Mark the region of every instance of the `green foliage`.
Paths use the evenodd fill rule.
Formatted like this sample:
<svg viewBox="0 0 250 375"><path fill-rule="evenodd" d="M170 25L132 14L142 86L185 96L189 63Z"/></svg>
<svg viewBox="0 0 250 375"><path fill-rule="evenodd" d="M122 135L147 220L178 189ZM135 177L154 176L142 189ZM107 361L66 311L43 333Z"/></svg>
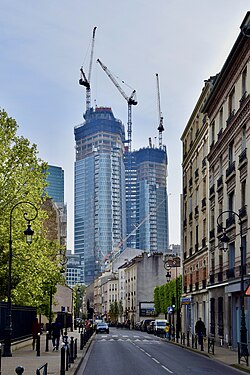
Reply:
<svg viewBox="0 0 250 375"><path fill-rule="evenodd" d="M76 284L73 289L74 303L74 307L75 317L80 317L82 318L84 316L81 316L80 311L83 305L83 301L85 292L86 290L86 286L84 285Z"/></svg>
<svg viewBox="0 0 250 375"><path fill-rule="evenodd" d="M57 255L62 249L58 243L47 240L44 224L47 214L40 206L45 198L46 174L47 164L37 157L37 149L35 144L31 145L28 139L17 135L18 126L15 120L9 117L5 111L0 109L0 286L0 300L7 301L9 247L10 227L11 226L13 256L12 261L12 288L11 295L13 304L31 305L37 307L38 311L42 313L48 311L49 297L47 286L55 288L56 284L63 282L60 261ZM26 203L20 204L20 202L30 202L38 208L38 216L31 224L34 231L33 241L31 245L26 244L23 232L28 227L24 216L25 212L28 218L33 218L36 212L32 206Z"/></svg>
<svg viewBox="0 0 250 375"><path fill-rule="evenodd" d="M111 321L112 321L116 322L118 320L119 312L119 306L116 300L115 302L110 304L109 316L110 316Z"/></svg>
<svg viewBox="0 0 250 375"><path fill-rule="evenodd" d="M154 302L155 310L156 310L158 314L163 313L167 316L168 311L168 307L172 306L172 303L173 299L176 299L176 288L177 288L179 299L179 307L180 305L180 300L182 293L182 276L179 276L178 278L167 283L161 286L156 287L154 290Z"/></svg>

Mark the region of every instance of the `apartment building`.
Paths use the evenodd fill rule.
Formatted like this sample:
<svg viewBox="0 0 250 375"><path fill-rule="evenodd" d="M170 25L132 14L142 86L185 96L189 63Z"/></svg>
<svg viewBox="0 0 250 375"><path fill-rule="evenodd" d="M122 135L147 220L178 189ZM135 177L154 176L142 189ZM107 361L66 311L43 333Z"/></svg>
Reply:
<svg viewBox="0 0 250 375"><path fill-rule="evenodd" d="M184 330L191 330L193 333L196 320L201 316L206 325L208 322L208 294L207 290L208 268L208 240L207 236L208 228L208 166L207 161L208 139L208 124L202 112L202 108L208 97L212 89L216 77L210 77L205 83L197 102L183 133L181 139L183 147L183 155L182 168L183 172L182 221L182 229L183 287L183 298L189 302L184 305L182 309L182 326Z"/></svg>
<svg viewBox="0 0 250 375"><path fill-rule="evenodd" d="M208 332L216 338L216 340L236 348L240 339L242 302L241 297L241 270L244 274L244 289L249 283L250 260L249 241L249 225L248 214L250 202L249 158L250 138L250 40L242 31L246 25L250 26L250 12L248 12L241 26L241 31L219 74L211 94L202 110L208 115L209 131L209 152L208 157L209 171L209 282L207 287L209 306L209 323ZM227 251L222 251L221 234L227 234L229 241ZM245 297L245 314L249 309L249 300ZM246 323L249 333L249 316Z"/></svg>

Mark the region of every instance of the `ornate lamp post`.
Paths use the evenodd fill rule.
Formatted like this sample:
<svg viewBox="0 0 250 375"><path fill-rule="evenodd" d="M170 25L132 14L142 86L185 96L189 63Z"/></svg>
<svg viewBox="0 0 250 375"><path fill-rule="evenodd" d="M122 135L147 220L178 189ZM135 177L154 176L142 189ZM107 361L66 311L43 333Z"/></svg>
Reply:
<svg viewBox="0 0 250 375"><path fill-rule="evenodd" d="M227 246L230 240L226 233L226 229L221 225L220 218L226 213L230 214L229 218L235 216L239 219L240 231L240 253L241 259L240 270L241 278L240 287L241 285L240 292L240 297L241 317L240 340L240 351L239 353L240 357L248 357L247 333L245 313L244 300L245 293L244 282L245 267L244 260L243 237L242 224L242 220L239 214L231 210L227 210L220 213L217 219L217 224L219 228L223 230L223 233L220 240L224 245L224 251L227 251Z"/></svg>
<svg viewBox="0 0 250 375"><path fill-rule="evenodd" d="M177 271L177 267L180 267L180 259L177 255L176 257L171 258L164 261L164 268L165 268L167 272L166 276L167 278L168 283L169 282L171 278L171 268L175 268L176 272L175 271L176 287L176 295L173 301L172 300L173 316L173 327L174 325L174 311L176 308L176 338L178 343L180 328L180 308L179 299L178 286Z"/></svg>
<svg viewBox="0 0 250 375"><path fill-rule="evenodd" d="M6 320L5 333L4 344L3 357L12 357L11 348L12 324L12 307L11 300L12 278L12 218L13 212L17 206L22 205L30 205L35 209L35 213L32 217L28 217L28 213L26 212L23 213L24 218L28 223L27 228L24 232L26 239L27 244L31 244L34 232L31 228L30 222L36 219L37 215L38 215L38 211L34 204L30 202L26 201L21 201L23 202L19 202L13 206L10 212L10 224L9 243L9 247L8 270L8 282L7 305L7 309Z"/></svg>

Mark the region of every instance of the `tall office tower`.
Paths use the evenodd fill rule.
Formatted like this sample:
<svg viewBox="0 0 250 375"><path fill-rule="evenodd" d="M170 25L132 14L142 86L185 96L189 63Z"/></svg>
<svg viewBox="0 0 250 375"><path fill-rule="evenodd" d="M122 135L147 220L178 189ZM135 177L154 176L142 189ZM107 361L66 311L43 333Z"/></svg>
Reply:
<svg viewBox="0 0 250 375"><path fill-rule="evenodd" d="M52 200L55 205L58 212L59 217L60 233L60 244L66 248L67 242L67 206L64 202L64 171L61 167L49 165L47 170L48 174L46 178L48 185L46 188L47 193Z"/></svg>
<svg viewBox="0 0 250 375"><path fill-rule="evenodd" d="M166 147L164 146L161 148L155 148L151 147L143 148L135 152L137 176L137 189L136 193L137 199L136 205L137 209L136 214L137 227L136 236L136 248L143 249L149 252L167 252L169 245L168 203L167 186L167 156Z"/></svg>
<svg viewBox="0 0 250 375"><path fill-rule="evenodd" d="M122 242L126 235L126 215L125 192L125 170L123 158L125 134L124 127L120 120L115 119L113 114L111 108L101 107L96 109L91 108L85 115L85 122L74 128L76 147L75 176L75 197L74 250L75 254L80 254L83 268L82 279L81 281L88 285L95 279L95 277L101 270L104 259Z"/></svg>
<svg viewBox="0 0 250 375"><path fill-rule="evenodd" d="M127 238L126 243L128 248L136 248L136 190L136 181L137 183L136 174L137 174L136 169L136 152L128 152L128 147L126 147L124 156L125 172L126 197L126 218Z"/></svg>
<svg viewBox="0 0 250 375"><path fill-rule="evenodd" d="M48 194L53 200L56 203L64 204L64 170L60 167L49 165L47 170L48 174L46 178L48 185L45 190L49 193Z"/></svg>

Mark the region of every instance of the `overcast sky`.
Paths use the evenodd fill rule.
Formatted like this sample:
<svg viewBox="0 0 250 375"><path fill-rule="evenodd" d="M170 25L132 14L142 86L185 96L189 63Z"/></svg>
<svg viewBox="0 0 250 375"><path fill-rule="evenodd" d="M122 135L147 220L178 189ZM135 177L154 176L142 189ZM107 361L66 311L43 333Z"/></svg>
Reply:
<svg viewBox="0 0 250 375"><path fill-rule="evenodd" d="M85 90L78 84L81 64L88 71L92 30L97 26L92 74L92 104L99 106L111 106L115 116L127 124L127 103L96 61L98 57L117 78L124 91L129 95L136 89L138 104L132 108L132 150L147 146L150 136L154 144L158 139L158 119L156 81L155 74L159 73L160 85L161 105L164 121L163 143L167 146L169 163L168 182L170 220L170 243L180 243L180 196L182 188L181 169L182 148L180 137L188 121L206 79L219 72L240 31L239 27L249 7L249 0L108 0L40 0L0 0L0 40L1 44L0 71L0 107L18 122L20 135L25 136L38 146L39 157L51 164L62 167L65 172L65 198L68 208L68 249L73 249L74 164L75 157L74 140L74 127L83 121L82 115L85 110Z"/></svg>

